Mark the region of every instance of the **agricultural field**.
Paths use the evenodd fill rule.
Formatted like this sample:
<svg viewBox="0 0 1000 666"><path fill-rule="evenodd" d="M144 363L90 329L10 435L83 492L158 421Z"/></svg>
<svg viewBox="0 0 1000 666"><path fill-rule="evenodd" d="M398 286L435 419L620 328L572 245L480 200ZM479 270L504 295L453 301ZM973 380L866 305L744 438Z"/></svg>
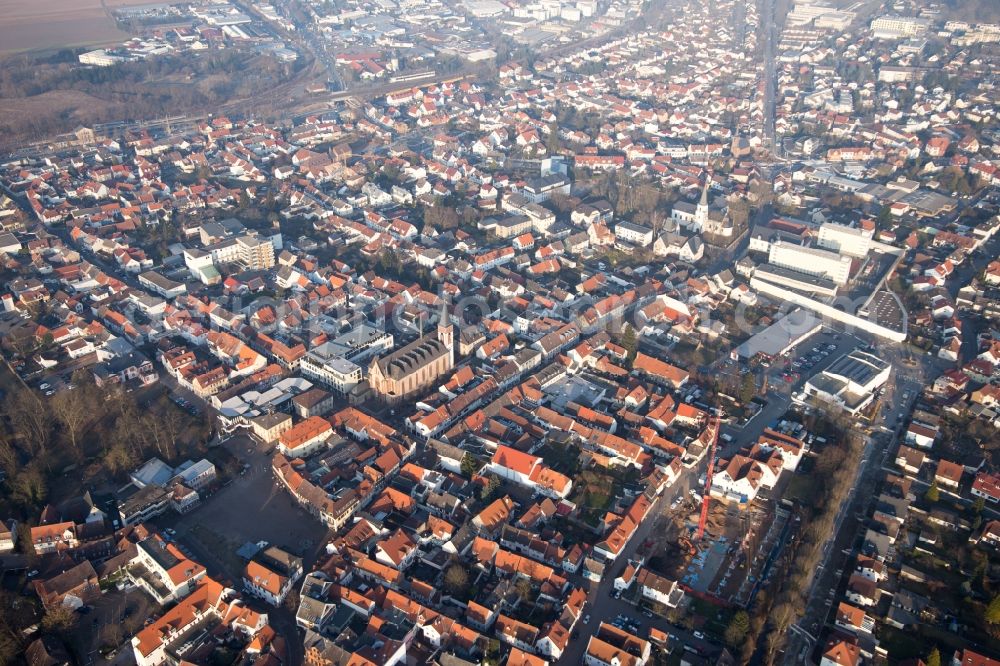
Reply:
<svg viewBox="0 0 1000 666"><path fill-rule="evenodd" d="M29 3L22 0L0 0L0 54L103 44L122 41L130 36L116 27L111 11L118 7L148 4L159 4L148 0L35 0Z"/></svg>

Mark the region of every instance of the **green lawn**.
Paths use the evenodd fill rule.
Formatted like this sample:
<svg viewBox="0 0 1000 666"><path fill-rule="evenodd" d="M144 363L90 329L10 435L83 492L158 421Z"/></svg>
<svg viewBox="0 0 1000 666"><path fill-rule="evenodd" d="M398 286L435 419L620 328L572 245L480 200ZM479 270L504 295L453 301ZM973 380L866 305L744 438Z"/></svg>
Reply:
<svg viewBox="0 0 1000 666"><path fill-rule="evenodd" d="M586 470L578 475L574 483L573 501L586 507L597 510L605 510L618 495L620 490L620 484L613 478L608 475L592 470Z"/></svg>
<svg viewBox="0 0 1000 666"><path fill-rule="evenodd" d="M597 510L606 510L610 504L611 500L610 496L599 492L588 492L583 496L584 504L588 507Z"/></svg>

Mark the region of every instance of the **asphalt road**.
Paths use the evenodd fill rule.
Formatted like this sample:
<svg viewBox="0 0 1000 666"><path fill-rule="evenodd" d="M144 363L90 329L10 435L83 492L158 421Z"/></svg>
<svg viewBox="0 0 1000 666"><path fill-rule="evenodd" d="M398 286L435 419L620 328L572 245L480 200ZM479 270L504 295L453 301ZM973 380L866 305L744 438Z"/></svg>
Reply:
<svg viewBox="0 0 1000 666"><path fill-rule="evenodd" d="M775 130L775 92L776 80L775 61L776 35L779 29L774 23L774 0L766 0L762 5L762 11L760 24L763 35L763 75L764 85L763 130L764 144L772 153L776 153Z"/></svg>

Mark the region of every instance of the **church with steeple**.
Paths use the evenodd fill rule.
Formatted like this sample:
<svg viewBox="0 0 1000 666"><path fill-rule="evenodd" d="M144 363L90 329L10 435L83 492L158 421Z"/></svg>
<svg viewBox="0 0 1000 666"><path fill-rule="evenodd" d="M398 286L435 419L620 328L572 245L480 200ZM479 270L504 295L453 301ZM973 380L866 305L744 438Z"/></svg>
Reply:
<svg viewBox="0 0 1000 666"><path fill-rule="evenodd" d="M711 205L709 199L709 190L711 182L711 176L707 176L705 181L699 202L696 206L686 202L678 202L674 204L670 218L689 231L694 233L720 237L731 237L734 231L733 224L726 208Z"/></svg>
<svg viewBox="0 0 1000 666"><path fill-rule="evenodd" d="M382 399L391 404L414 397L434 385L437 379L452 370L454 366L454 331L445 301L442 306L436 332L418 338L412 342L384 357L374 359L369 369L368 381L371 387Z"/></svg>

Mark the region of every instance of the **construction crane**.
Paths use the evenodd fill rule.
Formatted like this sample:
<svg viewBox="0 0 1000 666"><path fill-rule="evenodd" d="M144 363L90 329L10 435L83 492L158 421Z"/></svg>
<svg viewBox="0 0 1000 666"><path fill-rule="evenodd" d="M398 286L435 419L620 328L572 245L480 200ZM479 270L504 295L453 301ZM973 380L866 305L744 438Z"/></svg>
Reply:
<svg viewBox="0 0 1000 666"><path fill-rule="evenodd" d="M709 460L705 480L700 519L698 525L694 538L694 542L698 542L703 538L707 520L709 508L711 487L716 453L716 446L718 439L720 427L720 420L718 416L714 416L710 421L709 425L711 441L709 451Z"/></svg>

